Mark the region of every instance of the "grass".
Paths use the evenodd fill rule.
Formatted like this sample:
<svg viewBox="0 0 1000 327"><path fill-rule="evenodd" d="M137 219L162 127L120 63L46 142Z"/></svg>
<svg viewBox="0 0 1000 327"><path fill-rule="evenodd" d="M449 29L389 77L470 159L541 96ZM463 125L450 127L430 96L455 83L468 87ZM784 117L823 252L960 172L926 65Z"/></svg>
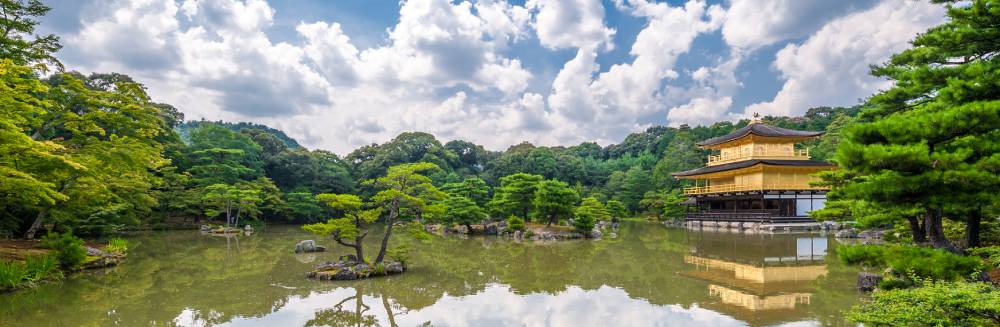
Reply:
<svg viewBox="0 0 1000 327"><path fill-rule="evenodd" d="M58 269L59 263L57 259L54 255L48 255L44 256L35 256L27 257L25 263L13 261L7 262L0 262L0 291L10 290L29 285L50 278L57 278L62 276L62 272Z"/></svg>
<svg viewBox="0 0 1000 327"><path fill-rule="evenodd" d="M108 245L103 249L107 252L118 254L125 254L128 250L128 241L124 239L120 238L113 238L108 240Z"/></svg>

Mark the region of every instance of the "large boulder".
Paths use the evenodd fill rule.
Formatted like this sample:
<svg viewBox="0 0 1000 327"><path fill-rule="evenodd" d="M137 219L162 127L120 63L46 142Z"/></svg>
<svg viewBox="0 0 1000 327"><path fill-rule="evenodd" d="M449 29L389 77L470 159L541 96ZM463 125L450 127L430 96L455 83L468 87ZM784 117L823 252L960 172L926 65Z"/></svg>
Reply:
<svg viewBox="0 0 1000 327"><path fill-rule="evenodd" d="M405 271L405 267L402 263L398 262L391 262L385 265L385 273L388 274L397 274L401 273Z"/></svg>
<svg viewBox="0 0 1000 327"><path fill-rule="evenodd" d="M348 267L338 270L331 276L333 280L355 280L359 277L356 271L353 268Z"/></svg>
<svg viewBox="0 0 1000 327"><path fill-rule="evenodd" d="M103 251L99 249L87 246L84 246L88 256L90 256L99 257L104 255Z"/></svg>
<svg viewBox="0 0 1000 327"><path fill-rule="evenodd" d="M484 234L489 235L497 235L499 230L500 229L498 225L494 223L491 223L484 226Z"/></svg>
<svg viewBox="0 0 1000 327"><path fill-rule="evenodd" d="M882 230L867 230L859 233L857 235L858 238L869 239L882 239L886 231Z"/></svg>
<svg viewBox="0 0 1000 327"><path fill-rule="evenodd" d="M602 234L601 230L600 229L595 227L591 232L589 236L591 238L601 238Z"/></svg>
<svg viewBox="0 0 1000 327"><path fill-rule="evenodd" d="M884 278L880 275L871 273L863 272L859 272L857 283L857 286L860 291L866 292L870 292L874 290Z"/></svg>
<svg viewBox="0 0 1000 327"><path fill-rule="evenodd" d="M316 244L314 240L305 240L298 242L295 246L295 248L294 253L316 252Z"/></svg>
<svg viewBox="0 0 1000 327"><path fill-rule="evenodd" d="M254 229L251 225L247 224L246 226L245 224L244 231L247 232L253 232L254 230Z"/></svg>
<svg viewBox="0 0 1000 327"><path fill-rule="evenodd" d="M209 225L201 225L200 227L200 231L205 232L210 232L212 231L212 227Z"/></svg>
<svg viewBox="0 0 1000 327"><path fill-rule="evenodd" d="M858 237L857 230L853 228L848 228L850 229L844 229L839 231L835 233L835 237L838 238L856 238Z"/></svg>

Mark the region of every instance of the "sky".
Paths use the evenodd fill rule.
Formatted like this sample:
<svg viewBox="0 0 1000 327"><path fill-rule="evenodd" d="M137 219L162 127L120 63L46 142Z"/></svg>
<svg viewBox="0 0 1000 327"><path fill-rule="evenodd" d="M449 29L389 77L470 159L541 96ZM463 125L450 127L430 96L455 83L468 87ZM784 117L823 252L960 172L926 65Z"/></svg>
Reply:
<svg viewBox="0 0 1000 327"><path fill-rule="evenodd" d="M863 1L791 0L660 1L642 0L407 0L42 0L53 9L41 22L37 32L58 34L64 47L56 55L69 69L84 72L120 72L146 85L154 101L173 104L191 120L249 121L280 129L306 146L345 154L362 145L387 142L403 131L430 132L443 141L463 139L498 151L526 140L537 145L570 145L593 141L603 145L621 142L627 134L658 125L703 125L745 118L752 114L797 116L816 106L852 106L892 83L869 76L869 67L908 47L917 34L944 21L944 8L924 1L902 0Z"/></svg>

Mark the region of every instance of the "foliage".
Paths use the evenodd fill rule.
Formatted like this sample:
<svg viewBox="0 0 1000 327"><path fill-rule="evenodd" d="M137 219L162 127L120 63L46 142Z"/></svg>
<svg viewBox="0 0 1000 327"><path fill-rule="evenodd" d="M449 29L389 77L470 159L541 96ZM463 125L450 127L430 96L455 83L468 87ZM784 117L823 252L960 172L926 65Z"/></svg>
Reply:
<svg viewBox="0 0 1000 327"><path fill-rule="evenodd" d="M108 240L108 244L104 250L111 253L124 254L128 251L128 241L124 239L120 238L112 238Z"/></svg>
<svg viewBox="0 0 1000 327"><path fill-rule="evenodd" d="M52 277L61 277L62 273L59 269L59 262L56 256L49 254L51 255L33 256L28 256L25 260L24 264L28 274L27 278L32 282L41 280Z"/></svg>
<svg viewBox="0 0 1000 327"><path fill-rule="evenodd" d="M51 9L38 0L1 0L0 5L0 28L3 32L0 36L0 59L9 59L19 65L41 64L50 63L61 69L62 65L53 55L60 47L57 36L51 34L44 36L33 35L34 27L39 23L31 17L43 16Z"/></svg>
<svg viewBox="0 0 1000 327"><path fill-rule="evenodd" d="M576 217L573 224L577 231L588 236L593 229L597 221L606 220L610 217L610 214L603 204L595 198L591 197L583 199L579 207L577 207L575 211Z"/></svg>
<svg viewBox="0 0 1000 327"><path fill-rule="evenodd" d="M607 209L612 218L612 220L616 221L620 219L620 218L624 218L627 214L627 210L622 202L617 200L608 200L606 204Z"/></svg>
<svg viewBox="0 0 1000 327"><path fill-rule="evenodd" d="M471 229L471 225L480 223L488 217L484 210L477 205L470 199L460 195L452 195L443 202L447 209L444 215L446 224L461 224Z"/></svg>
<svg viewBox="0 0 1000 327"><path fill-rule="evenodd" d="M558 222L561 219L567 219L573 216L574 206L579 199L577 192L566 183L556 180L546 180L539 183L535 196L534 205L537 211L537 216L541 218L547 218L547 225L551 225Z"/></svg>
<svg viewBox="0 0 1000 327"><path fill-rule="evenodd" d="M23 281L29 277L29 273L24 264L17 262L4 262L0 262L0 290L12 289L20 286Z"/></svg>
<svg viewBox="0 0 1000 327"><path fill-rule="evenodd" d="M931 278L937 280L952 281L968 277L983 269L982 262L979 258L963 256L942 250L930 248L904 245L862 245L858 246L841 246L837 248L838 257L847 264L861 264L875 267L886 266L892 269L896 278L906 279L911 275L920 278Z"/></svg>
<svg viewBox="0 0 1000 327"><path fill-rule="evenodd" d="M56 251L56 256L62 269L67 270L74 270L80 266L85 261L87 254L83 240L67 232L62 234L50 233L44 236L41 241L41 246L45 248L51 249Z"/></svg>
<svg viewBox="0 0 1000 327"><path fill-rule="evenodd" d="M512 215L507 219L507 225L510 230L518 231L520 230L524 230L525 226L525 224L524 220L519 217Z"/></svg>
<svg viewBox="0 0 1000 327"><path fill-rule="evenodd" d="M488 205L502 215L517 214L526 221L530 221L529 212L534 209L535 193L539 183L543 180L542 176L523 173L517 173L512 175L506 176L500 179L500 186L496 190L493 198Z"/></svg>
<svg viewBox="0 0 1000 327"><path fill-rule="evenodd" d="M324 223L318 223L303 225L303 230L318 236L332 236L338 244L354 249L357 259L365 258L362 241L368 233L368 227L381 216L382 208L363 209L363 203L360 197L352 194L319 194L315 198L329 208L343 215L342 217L329 219Z"/></svg>
<svg viewBox="0 0 1000 327"><path fill-rule="evenodd" d="M435 170L439 167L433 163L421 162L423 163L404 164L390 167L385 176L366 181L364 184L380 190L372 197L372 202L375 206L385 209L388 213L385 222L387 226L384 232L379 253L374 263L378 263L383 261L393 229L403 210L417 213L417 217L425 209L430 202L442 199L446 195L433 185L430 178L421 173Z"/></svg>
<svg viewBox="0 0 1000 327"><path fill-rule="evenodd" d="M953 248L941 229L944 217L961 221L982 216L983 204L996 203L996 190L1000 185L1000 167L997 163L997 141L1000 137L1000 94L995 92L1000 66L1000 43L994 41L1000 37L996 22L1000 15L996 0L978 0L951 6L946 10L950 20L923 33L912 42L913 47L895 55L887 63L872 68L872 75L893 81L893 87L872 96L858 123L844 129L835 159L844 171L825 176L828 183L839 185L830 194L835 201L870 201L875 208L899 212L920 211L919 217L902 217L911 221L914 242L924 241L924 236L937 247Z"/></svg>
<svg viewBox="0 0 1000 327"><path fill-rule="evenodd" d="M687 199L679 188L672 191L659 193L651 191L646 193L640 202L640 206L645 212L661 221L682 219L686 209L680 204Z"/></svg>
<svg viewBox="0 0 1000 327"><path fill-rule="evenodd" d="M1000 324L1000 292L993 286L986 283L954 282L933 281L928 279L919 287L907 289L877 290L872 295L872 299L856 307L847 313L847 317L852 321L872 326L983 326Z"/></svg>
<svg viewBox="0 0 1000 327"><path fill-rule="evenodd" d="M464 179L461 183L447 183L441 186L441 190L450 195L464 197L471 200L479 207L485 207L489 199L489 189L485 181L475 177Z"/></svg>
<svg viewBox="0 0 1000 327"><path fill-rule="evenodd" d="M1000 246L991 246L989 247L985 247L970 249L968 252L969 255L976 256L983 258L986 264L993 268L1000 268Z"/></svg>

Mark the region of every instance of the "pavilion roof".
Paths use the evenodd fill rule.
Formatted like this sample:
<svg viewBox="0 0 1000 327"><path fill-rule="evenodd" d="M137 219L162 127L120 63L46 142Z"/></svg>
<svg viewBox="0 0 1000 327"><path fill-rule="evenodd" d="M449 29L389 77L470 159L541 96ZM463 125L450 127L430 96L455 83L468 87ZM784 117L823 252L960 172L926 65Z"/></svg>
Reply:
<svg viewBox="0 0 1000 327"><path fill-rule="evenodd" d="M748 125L723 136L708 139L697 143L697 145L702 147L716 145L739 139L748 135L754 135L766 137L775 137L780 138L784 137L793 138L803 138L816 137L824 134L824 132L806 131L795 130L778 127L759 122L753 122Z"/></svg>
<svg viewBox="0 0 1000 327"><path fill-rule="evenodd" d="M808 160L776 160L754 159L718 165L702 167L696 169L670 174L676 177L682 177L699 175L726 171L750 167L760 164L779 166L801 166L806 167L829 166L833 166L833 164L824 161Z"/></svg>

